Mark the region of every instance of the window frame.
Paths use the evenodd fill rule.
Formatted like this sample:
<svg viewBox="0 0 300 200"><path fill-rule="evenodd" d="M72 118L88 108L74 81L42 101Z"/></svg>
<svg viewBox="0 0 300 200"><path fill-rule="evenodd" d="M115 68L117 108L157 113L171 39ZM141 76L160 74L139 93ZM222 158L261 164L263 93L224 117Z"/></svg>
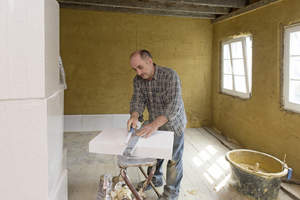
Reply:
<svg viewBox="0 0 300 200"><path fill-rule="evenodd" d="M236 96L237 96L244 99L250 99L252 94L252 54L251 56L251 60L249 60L247 52L246 38L250 38L250 39L252 43L252 35L248 34L250 35L245 35L234 38L229 39L221 41L221 92L225 94ZM235 86L235 80L234 76L243 76L241 75L235 75L234 72L233 64L232 60L235 58L232 58L231 43L241 42L242 44L242 51L243 57L244 71L245 81L246 93L236 91ZM224 59L225 61L224 54L224 48L228 43L229 48L230 58L231 70L231 74L227 74L225 73L224 64ZM224 82L225 76L226 75L232 75L232 90L228 89L227 90L224 86L225 80ZM249 70L249 67L250 63L251 65Z"/></svg>
<svg viewBox="0 0 300 200"><path fill-rule="evenodd" d="M291 25L284 27L284 41L283 39L284 45L284 54L283 59L284 57L283 66L283 109L299 113L300 111L300 104L290 102L290 79L291 81L290 73L291 69L290 62L290 56L291 58L290 51L290 42L291 44L290 38L290 34L296 32L300 32L300 23Z"/></svg>

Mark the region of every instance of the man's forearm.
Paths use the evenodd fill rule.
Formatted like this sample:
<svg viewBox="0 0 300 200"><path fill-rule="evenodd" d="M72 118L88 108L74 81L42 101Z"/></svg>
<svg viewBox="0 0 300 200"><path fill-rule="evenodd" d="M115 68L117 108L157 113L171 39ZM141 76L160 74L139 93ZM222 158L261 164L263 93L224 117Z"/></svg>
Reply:
<svg viewBox="0 0 300 200"><path fill-rule="evenodd" d="M164 116L159 116L151 123L154 123L157 128L157 129L168 122L168 119Z"/></svg>
<svg viewBox="0 0 300 200"><path fill-rule="evenodd" d="M131 114L131 118L135 117L133 118L139 118L139 113L137 111L133 111Z"/></svg>

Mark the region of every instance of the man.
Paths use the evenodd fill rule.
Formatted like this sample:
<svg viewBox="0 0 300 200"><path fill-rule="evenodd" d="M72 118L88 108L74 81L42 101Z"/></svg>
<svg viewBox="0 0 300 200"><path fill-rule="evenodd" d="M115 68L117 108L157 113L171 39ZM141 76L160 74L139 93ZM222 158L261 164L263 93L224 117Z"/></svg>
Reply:
<svg viewBox="0 0 300 200"><path fill-rule="evenodd" d="M138 121L143 122L143 112L146 106L149 113L149 123L139 130L137 134L139 136L144 136L148 137L157 130L174 131L174 136L173 151L172 160L169 160L167 166L166 183L163 194L159 199L164 200L171 200L178 199L179 195L180 183L183 176L183 171L182 158L184 146L184 132L187 121L184 106L181 95L181 85L180 80L177 74L174 70L156 65L153 61L150 53L145 50L137 50L130 56L130 62L132 69L136 71L137 75L135 77L133 82L134 90L130 104L130 112L131 116L127 123L128 130L132 127L136 128ZM152 180L155 186L162 186L163 184L162 159L158 159L154 176ZM151 185L147 186L146 190L151 189ZM148 167L148 174L152 170ZM141 187L143 183L139 183L138 187Z"/></svg>

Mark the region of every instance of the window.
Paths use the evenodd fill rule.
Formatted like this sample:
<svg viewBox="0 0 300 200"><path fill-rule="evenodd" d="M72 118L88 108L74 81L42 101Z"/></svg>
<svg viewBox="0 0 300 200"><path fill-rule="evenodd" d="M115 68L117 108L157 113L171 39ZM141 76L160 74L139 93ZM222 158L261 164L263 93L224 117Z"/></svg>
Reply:
<svg viewBox="0 0 300 200"><path fill-rule="evenodd" d="M283 93L283 98L284 108L288 110L297 111L295 112L300 112L300 25L287 26L285 29L284 40L284 70Z"/></svg>
<svg viewBox="0 0 300 200"><path fill-rule="evenodd" d="M222 87L222 93L230 94L231 95L238 96L242 98L251 98L252 74L252 37L248 35L249 36L244 36L228 40L222 42L222 75L221 79Z"/></svg>

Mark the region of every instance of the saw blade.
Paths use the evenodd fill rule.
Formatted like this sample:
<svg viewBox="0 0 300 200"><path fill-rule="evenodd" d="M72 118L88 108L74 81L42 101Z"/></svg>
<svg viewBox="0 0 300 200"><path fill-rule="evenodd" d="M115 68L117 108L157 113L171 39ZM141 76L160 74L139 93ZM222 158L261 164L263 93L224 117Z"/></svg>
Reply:
<svg viewBox="0 0 300 200"><path fill-rule="evenodd" d="M123 153L124 156L132 156L133 153L137 145L137 144L141 137L139 136L134 135L126 148Z"/></svg>
<svg viewBox="0 0 300 200"><path fill-rule="evenodd" d="M132 156L133 153L137 145L137 144L141 137L136 135L137 131L138 133L139 131L140 130L146 125L150 123L149 122L147 119L142 125L140 129L136 129L135 130L133 134L134 134L134 135L126 148L123 153L124 156Z"/></svg>

